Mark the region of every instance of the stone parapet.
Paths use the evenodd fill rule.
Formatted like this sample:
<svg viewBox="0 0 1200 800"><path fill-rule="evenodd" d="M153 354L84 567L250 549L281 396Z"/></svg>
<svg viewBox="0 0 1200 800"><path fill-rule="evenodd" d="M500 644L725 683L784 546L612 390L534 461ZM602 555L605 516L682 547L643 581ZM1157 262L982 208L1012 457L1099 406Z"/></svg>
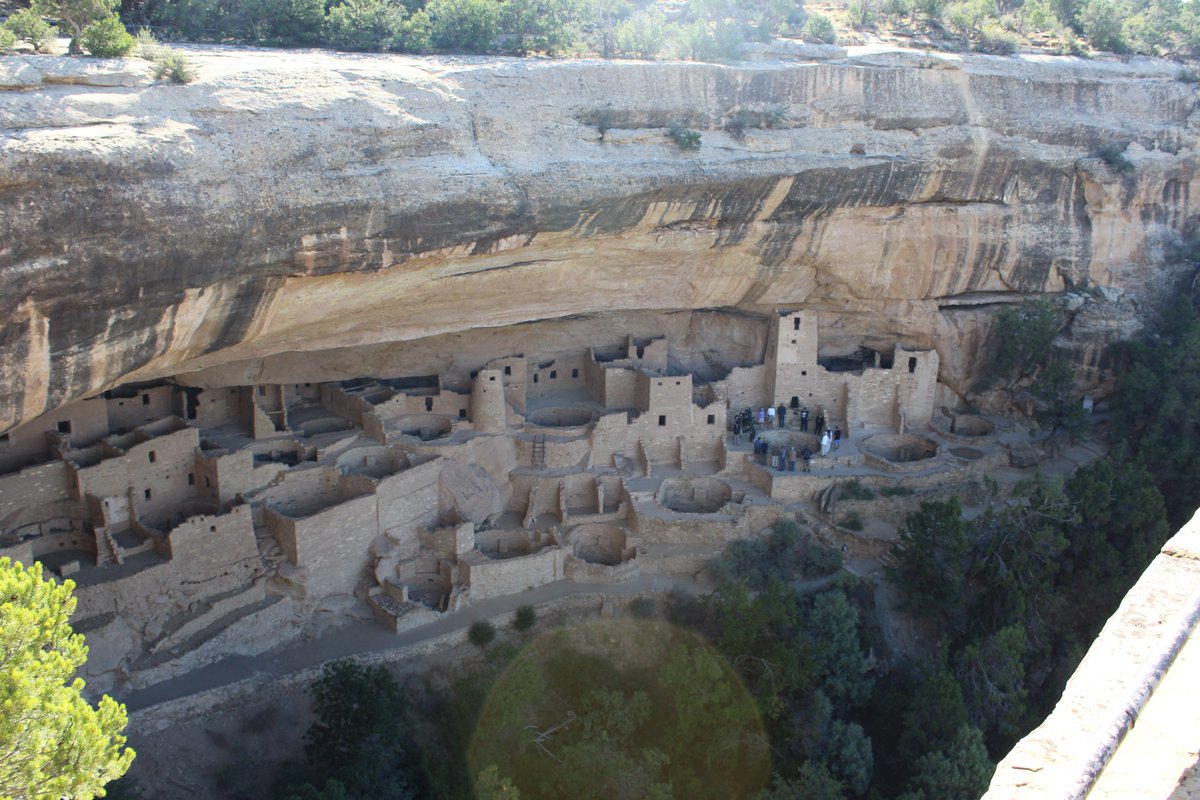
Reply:
<svg viewBox="0 0 1200 800"><path fill-rule="evenodd" d="M1162 738L1149 743L1155 751L1175 749L1179 756L1139 769L1141 784L1161 783L1169 793L1195 763L1200 731L1195 708L1167 699L1161 688L1181 677L1200 678L1200 662L1175 658L1193 636L1200 613L1200 513L1168 541L1104 627L1069 682L1052 714L1001 761L983 800L1061 800L1115 796L1111 789L1117 778L1108 771L1123 748L1138 746L1136 740L1154 734L1146 732L1142 723L1150 710L1178 724L1165 724L1183 735ZM1163 797L1167 794L1125 794L1121 797ZM1172 671L1178 668L1197 675L1175 676Z"/></svg>

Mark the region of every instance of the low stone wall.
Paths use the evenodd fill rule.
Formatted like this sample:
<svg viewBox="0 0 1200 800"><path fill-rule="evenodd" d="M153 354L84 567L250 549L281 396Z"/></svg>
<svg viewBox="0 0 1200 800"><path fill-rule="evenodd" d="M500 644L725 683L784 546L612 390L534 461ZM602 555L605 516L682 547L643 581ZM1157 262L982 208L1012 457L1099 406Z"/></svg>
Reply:
<svg viewBox="0 0 1200 800"><path fill-rule="evenodd" d="M566 551L559 547L550 547L531 555L500 559L492 559L480 556L473 560L460 561L460 566L463 583L469 586L471 599L475 602L490 598L519 593L564 578Z"/></svg>
<svg viewBox="0 0 1200 800"><path fill-rule="evenodd" d="M663 515L638 512L636 504L631 521L632 529L648 543L690 544L701 545L721 545L731 540L749 535L751 531L746 515L734 516L721 514L701 515L673 515L669 512Z"/></svg>

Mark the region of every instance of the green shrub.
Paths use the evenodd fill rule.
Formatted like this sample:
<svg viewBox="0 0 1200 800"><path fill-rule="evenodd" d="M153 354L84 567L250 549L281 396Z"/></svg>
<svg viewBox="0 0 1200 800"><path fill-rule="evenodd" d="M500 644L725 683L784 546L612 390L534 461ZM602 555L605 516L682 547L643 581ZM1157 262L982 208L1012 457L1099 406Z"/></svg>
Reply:
<svg viewBox="0 0 1200 800"><path fill-rule="evenodd" d="M413 13L401 23L400 29L392 44L392 49L415 53L428 52L432 46L432 33L433 25L431 17L424 8Z"/></svg>
<svg viewBox="0 0 1200 800"><path fill-rule="evenodd" d="M811 40L829 44L833 44L836 40L836 35L832 21L827 16L820 14L812 14L805 23L803 33L805 40Z"/></svg>
<svg viewBox="0 0 1200 800"><path fill-rule="evenodd" d="M873 28L876 23L876 5L875 0L850 0L847 8L851 22L854 27L862 29L867 28Z"/></svg>
<svg viewBox="0 0 1200 800"><path fill-rule="evenodd" d="M849 530L856 531L862 531L864 527L863 521L860 515L856 512L848 512L838 523L838 525Z"/></svg>
<svg viewBox="0 0 1200 800"><path fill-rule="evenodd" d="M682 150L698 150L701 145L701 134L694 130L685 127L681 124L672 124L668 131L668 135L677 146Z"/></svg>
<svg viewBox="0 0 1200 800"><path fill-rule="evenodd" d="M1022 43L1022 39L1017 33L1007 30L995 22L989 22L984 24L980 30L975 49L982 52L1000 55L1012 54Z"/></svg>
<svg viewBox="0 0 1200 800"><path fill-rule="evenodd" d="M1088 0L1077 14L1077 20L1084 35L1094 48L1119 53L1125 52L1128 48L1123 36L1122 26L1123 18L1122 7L1113 0Z"/></svg>
<svg viewBox="0 0 1200 800"><path fill-rule="evenodd" d="M127 31L121 21L116 13L92 23L83 29L80 38L83 48L92 55L99 57L117 57L126 55L134 48L136 41Z"/></svg>
<svg viewBox="0 0 1200 800"><path fill-rule="evenodd" d="M1060 324L1057 309L1045 299L1024 301L1018 308L1004 307L996 314L996 323L989 335L988 359L981 375L980 389L1001 382L1010 387L1023 377L1035 374L1048 360L1052 352L1052 344L1059 332Z"/></svg>
<svg viewBox="0 0 1200 800"><path fill-rule="evenodd" d="M190 61L181 53L169 50L162 54L154 61L155 65L154 76L157 80L163 80L178 84L186 84L195 79L195 73Z"/></svg>
<svg viewBox="0 0 1200 800"><path fill-rule="evenodd" d="M608 130L614 126L615 116L612 107L605 107L584 115L580 119L580 121L594 126L599 134L601 142L603 141Z"/></svg>
<svg viewBox="0 0 1200 800"><path fill-rule="evenodd" d="M138 57L154 62L154 79L184 84L191 82L195 76L194 69L186 56L159 42L148 29L142 28L136 34L134 52Z"/></svg>
<svg viewBox="0 0 1200 800"><path fill-rule="evenodd" d="M257 41L280 45L311 44L319 41L325 18L324 0L242 0L242 10L249 24L252 37Z"/></svg>
<svg viewBox="0 0 1200 800"><path fill-rule="evenodd" d="M17 43L17 38L11 31L0 25L0 53L4 53L11 52L15 47Z"/></svg>
<svg viewBox="0 0 1200 800"><path fill-rule="evenodd" d="M638 597L631 602L630 607L630 611L635 618L642 619L654 619L657 615L657 603L655 599L651 597Z"/></svg>
<svg viewBox="0 0 1200 800"><path fill-rule="evenodd" d="M841 485L841 493L843 497L850 499L869 500L874 499L876 493L869 487L864 486L856 479L847 482Z"/></svg>
<svg viewBox="0 0 1200 800"><path fill-rule="evenodd" d="M31 9L22 9L9 17L4 26L18 40L29 43L39 53L49 52L49 45L53 43L59 32L56 27L48 23Z"/></svg>
<svg viewBox="0 0 1200 800"><path fill-rule="evenodd" d="M1125 146L1117 144L1109 144L1101 147L1097 150L1097 156L1107 165L1116 172L1123 174L1134 171L1134 166L1125 155Z"/></svg>
<svg viewBox="0 0 1200 800"><path fill-rule="evenodd" d="M1196 83L1200 82L1200 72L1193 68L1189 68L1185 67L1180 69L1176 75L1176 79L1185 83Z"/></svg>
<svg viewBox="0 0 1200 800"><path fill-rule="evenodd" d="M365 51L388 49L400 33L407 13L404 6L380 0L345 0L337 5L330 7L324 21L323 36L326 42L339 49Z"/></svg>
<svg viewBox="0 0 1200 800"><path fill-rule="evenodd" d="M471 52L485 52L491 49L500 29L500 6L493 0L431 0L426 7L431 20L431 40L433 45L440 49Z"/></svg>
<svg viewBox="0 0 1200 800"><path fill-rule="evenodd" d="M536 52L555 55L570 51L576 44L576 24L583 11L581 4L575 0L505 0L501 5L502 10L501 27L507 35L505 49L520 55Z"/></svg>
<svg viewBox="0 0 1200 800"><path fill-rule="evenodd" d="M619 55L644 59L652 59L663 49L667 35L667 26L661 12L656 7L636 12L626 19L616 24L614 31L614 50Z"/></svg>
<svg viewBox="0 0 1200 800"><path fill-rule="evenodd" d="M738 108L725 124L725 129L735 138L741 141L747 129L771 129L783 127L786 123L787 117L787 106L773 105L765 109L759 110L744 108Z"/></svg>
<svg viewBox="0 0 1200 800"><path fill-rule="evenodd" d="M701 61L714 61L722 59L735 59L739 57L744 40L742 32L738 25L722 21L711 27L704 21L697 21L688 25L679 27L676 32L675 51L679 58Z"/></svg>
<svg viewBox="0 0 1200 800"><path fill-rule="evenodd" d="M149 61L155 61L170 49L158 41L150 30L146 28L140 28L135 37L135 46L134 51L136 56Z"/></svg>
<svg viewBox="0 0 1200 800"><path fill-rule="evenodd" d="M516 611L513 622L513 628L518 631L526 631L532 628L536 622L537 617L536 610L532 605L522 605Z"/></svg>
<svg viewBox="0 0 1200 800"><path fill-rule="evenodd" d="M110 15L114 15L121 5L120 0L32 0L29 7L40 17L58 20L72 37L69 49L70 54L82 54L81 48L83 31L92 24L103 20Z"/></svg>
<svg viewBox="0 0 1200 800"><path fill-rule="evenodd" d="M841 557L837 550L824 544L794 521L786 518L776 522L767 537L736 540L728 544L723 555L713 566L716 572L724 578L738 581L755 591L763 590L774 580L788 582L801 575L810 576L825 575L841 567Z"/></svg>
<svg viewBox="0 0 1200 800"><path fill-rule="evenodd" d="M891 497L910 496L914 494L914 491L908 487L900 485L895 485L882 488L879 493L885 497Z"/></svg>
<svg viewBox="0 0 1200 800"><path fill-rule="evenodd" d="M483 619L472 624L468 631L468 638L471 643L481 648L485 647L495 639L496 633L495 626L489 621Z"/></svg>
<svg viewBox="0 0 1200 800"><path fill-rule="evenodd" d="M714 54L711 60L716 59L737 59L741 54L745 39L740 26L725 22L720 22L713 28L712 37Z"/></svg>
<svg viewBox="0 0 1200 800"><path fill-rule="evenodd" d="M806 576L817 576L826 575L840 569L842 565L842 557L836 548L824 544L805 531L801 538L800 544L802 573Z"/></svg>

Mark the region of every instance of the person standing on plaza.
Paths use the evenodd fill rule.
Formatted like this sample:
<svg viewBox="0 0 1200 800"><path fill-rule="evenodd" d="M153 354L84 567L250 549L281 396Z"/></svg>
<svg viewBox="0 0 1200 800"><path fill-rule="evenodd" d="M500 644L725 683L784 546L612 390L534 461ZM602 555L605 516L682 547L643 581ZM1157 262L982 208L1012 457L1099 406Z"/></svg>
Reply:
<svg viewBox="0 0 1200 800"><path fill-rule="evenodd" d="M777 414L778 424L781 429L786 428L786 420L787 408L782 402L778 407Z"/></svg>
<svg viewBox="0 0 1200 800"><path fill-rule="evenodd" d="M832 439L829 431L825 431L821 439L821 453L822 457L828 456L830 451Z"/></svg>
<svg viewBox="0 0 1200 800"><path fill-rule="evenodd" d="M776 419L776 408L772 405L767 408L767 416L768 428L774 428Z"/></svg>
<svg viewBox="0 0 1200 800"><path fill-rule="evenodd" d="M842 433L840 427L834 427L833 438L833 449L836 450L840 449L840 445L842 437Z"/></svg>
<svg viewBox="0 0 1200 800"><path fill-rule="evenodd" d="M807 407L803 407L800 412L800 430L807 433L808 429L809 412Z"/></svg>

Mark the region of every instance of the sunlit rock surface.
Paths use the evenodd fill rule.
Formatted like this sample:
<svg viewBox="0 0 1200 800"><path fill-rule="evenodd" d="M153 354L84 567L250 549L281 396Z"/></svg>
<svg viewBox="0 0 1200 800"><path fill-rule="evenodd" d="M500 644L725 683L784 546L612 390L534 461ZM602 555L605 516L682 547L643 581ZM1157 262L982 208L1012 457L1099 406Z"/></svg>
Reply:
<svg viewBox="0 0 1200 800"><path fill-rule="evenodd" d="M783 304L821 309L823 348L831 353L899 340L940 350L943 382L961 392L969 381L993 303L1070 290L1082 296L1065 345L1092 380L1103 343L1133 333L1186 272L1196 179L1195 85L1178 79L1178 66L1159 61L1099 62L1055 58L933 57L918 53L830 49L828 62L763 60L735 65L407 57L194 49L198 79L187 87L153 83L146 62L0 56L0 126L0 429L121 382L190 373L196 383L319 380L367 374L418 374L443 357L550 351L575 339L721 324L738 334L739 316ZM673 123L701 132L700 150L681 151L667 135ZM1124 172L1096 156L1104 146L1126 147ZM708 308L735 309L734 314L661 314Z"/></svg>

